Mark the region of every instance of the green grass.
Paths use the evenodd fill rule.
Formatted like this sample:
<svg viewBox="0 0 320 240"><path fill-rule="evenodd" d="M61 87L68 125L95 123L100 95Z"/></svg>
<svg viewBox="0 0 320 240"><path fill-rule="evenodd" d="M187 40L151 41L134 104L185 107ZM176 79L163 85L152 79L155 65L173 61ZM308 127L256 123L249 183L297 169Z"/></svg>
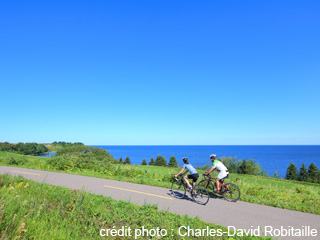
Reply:
<svg viewBox="0 0 320 240"><path fill-rule="evenodd" d="M138 206L125 201L118 201L99 195L90 194L83 191L78 191L56 186L39 183L19 177L14 177L7 175L0 175L0 239L101 239L99 234L101 229L126 229L131 228L131 238L127 229L127 237L113 237L113 239L134 239L135 233L143 228L148 229L166 229L162 233L167 235L161 237L161 239L186 239L180 236L178 230L182 226L188 226L192 229L219 229L223 232L228 231L225 227L201 221L199 218L191 218L187 216L176 215L167 211L159 211L156 206L150 205ZM257 237L234 237L230 238L225 235L213 239L261 239ZM138 239L160 239L160 237L141 237ZM212 239L212 237L203 237L200 239ZM188 237L187 239L191 239L194 237Z"/></svg>
<svg viewBox="0 0 320 240"><path fill-rule="evenodd" d="M320 184L309 183L264 177L234 174L230 174L230 178L225 181L234 183L240 188L241 194L241 201L243 201L293 210L317 214L320 214ZM142 184L167 188L170 188L173 179L173 175L179 172L180 168L176 168L136 165L123 165L115 164L110 167L97 172L87 169L72 169L65 171L59 171L75 174L116 180ZM59 172L47 164L48 158L43 158L31 156L24 156L10 153L0 152L0 165L6 165L29 168ZM205 173L200 170L199 174ZM198 181L202 180L201 176Z"/></svg>

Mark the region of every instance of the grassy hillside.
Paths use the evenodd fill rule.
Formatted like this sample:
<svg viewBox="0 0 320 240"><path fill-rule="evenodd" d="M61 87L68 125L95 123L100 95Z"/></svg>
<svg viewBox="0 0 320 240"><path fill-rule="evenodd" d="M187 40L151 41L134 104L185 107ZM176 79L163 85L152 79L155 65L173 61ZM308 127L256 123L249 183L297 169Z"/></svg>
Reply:
<svg viewBox="0 0 320 240"><path fill-rule="evenodd" d="M17 166L21 167L45 170L65 172L82 175L130 182L161 187L170 188L173 179L173 175L179 172L179 168L160 167L154 166L112 164L94 165L94 167L82 168L79 165L72 162L72 156L64 160L61 165L58 159L53 159L30 156L25 156L4 152L0 152L0 165ZM320 214L320 185L309 183L264 177L235 174L230 174L229 178L225 182L233 182L239 186L241 193L241 201L249 202L310 213ZM200 175L205 171L199 171ZM199 180L203 180L201 176Z"/></svg>
<svg viewBox="0 0 320 240"><path fill-rule="evenodd" d="M66 188L39 183L19 177L14 177L7 175L0 175L0 219L0 239L101 239L100 233L105 235L109 229L126 229L123 237L109 237L113 239L152 239L185 239L187 238L180 235L185 233L178 230L182 226L188 226L192 229L204 229L208 228L223 232L227 232L226 228L221 226L201 221L199 218L191 218L187 216L182 216L171 213L167 211L159 211L156 206L149 205L139 206L123 201L118 201L99 195L89 194L83 191L71 190ZM257 237L236 237L229 238L226 234L221 236L215 236L214 239L261 239ZM149 230L145 233L145 237L138 237L143 228ZM214 237L201 237L201 239L211 239ZM159 228L158 233L150 230ZM186 239L199 238L190 236ZM156 235L152 238L146 234ZM116 234L123 234L119 232Z"/></svg>

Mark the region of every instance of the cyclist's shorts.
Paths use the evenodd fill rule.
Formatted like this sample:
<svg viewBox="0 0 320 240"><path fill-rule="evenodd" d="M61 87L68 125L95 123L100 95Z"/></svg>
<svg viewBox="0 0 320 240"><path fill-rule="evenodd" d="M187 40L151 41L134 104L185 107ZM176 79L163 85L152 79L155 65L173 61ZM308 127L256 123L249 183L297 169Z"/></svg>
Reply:
<svg viewBox="0 0 320 240"><path fill-rule="evenodd" d="M228 177L229 173L228 171L221 171L218 175L217 177L219 181L220 180L221 180Z"/></svg>
<svg viewBox="0 0 320 240"><path fill-rule="evenodd" d="M190 179L191 179L195 182L198 180L199 176L199 175L200 174L197 173L188 175L186 176Z"/></svg>

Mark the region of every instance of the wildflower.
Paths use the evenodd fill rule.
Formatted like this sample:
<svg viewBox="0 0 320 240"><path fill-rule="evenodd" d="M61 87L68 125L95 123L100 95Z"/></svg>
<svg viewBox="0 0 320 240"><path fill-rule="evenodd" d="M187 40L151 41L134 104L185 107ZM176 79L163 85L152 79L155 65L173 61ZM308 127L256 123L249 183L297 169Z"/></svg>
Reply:
<svg viewBox="0 0 320 240"><path fill-rule="evenodd" d="M25 188L27 188L29 185L29 183L26 183L24 187Z"/></svg>
<svg viewBox="0 0 320 240"><path fill-rule="evenodd" d="M21 224L18 230L19 233L24 232L28 231L25 229L24 230L25 224L26 223L21 223Z"/></svg>
<svg viewBox="0 0 320 240"><path fill-rule="evenodd" d="M50 208L53 208L53 205L51 203Z"/></svg>
<svg viewBox="0 0 320 240"><path fill-rule="evenodd" d="M76 195L78 191L75 189L74 190L74 191Z"/></svg>

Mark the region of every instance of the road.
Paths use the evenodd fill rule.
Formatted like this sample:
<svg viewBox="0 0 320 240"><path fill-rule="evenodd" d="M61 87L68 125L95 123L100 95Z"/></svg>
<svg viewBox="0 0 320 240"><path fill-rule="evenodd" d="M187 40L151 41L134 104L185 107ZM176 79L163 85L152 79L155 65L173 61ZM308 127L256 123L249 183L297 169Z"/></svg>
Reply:
<svg viewBox="0 0 320 240"><path fill-rule="evenodd" d="M258 227L264 232L267 231L275 235L281 234L277 239L320 239L320 215L305 213L238 201L234 203L219 199L211 198L206 206L198 205L190 199L175 199L171 194L169 189L111 180L61 173L11 167L0 166L0 173L8 173L15 176L21 175L26 178L41 182L73 189L84 189L90 193L103 195L107 197L111 197L116 200L124 200L135 204L142 205L146 203L156 204L160 210L167 210L174 213L182 215L188 214L191 217L198 217L204 221L217 224L234 229L257 232ZM293 233L300 235L293 237ZM317 236L309 236L312 234Z"/></svg>

